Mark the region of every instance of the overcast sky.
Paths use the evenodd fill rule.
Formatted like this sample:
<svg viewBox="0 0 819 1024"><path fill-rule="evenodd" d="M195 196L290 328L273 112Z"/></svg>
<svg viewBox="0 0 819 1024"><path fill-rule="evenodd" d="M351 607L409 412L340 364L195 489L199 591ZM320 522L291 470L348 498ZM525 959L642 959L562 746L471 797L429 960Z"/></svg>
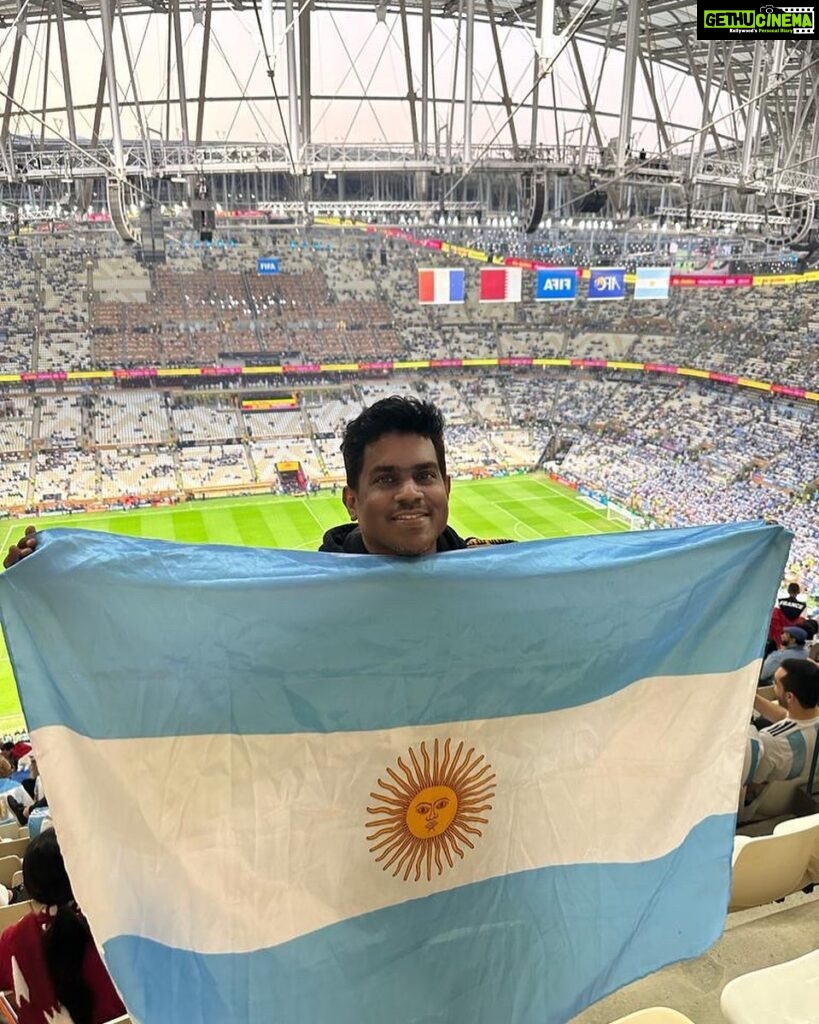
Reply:
<svg viewBox="0 0 819 1024"><path fill-rule="evenodd" d="M313 141L360 143L371 142L412 142L400 19L391 12L380 22L374 11L358 14L324 11L312 15L313 52L312 91L316 97L312 105ZM205 139L256 142L283 139L282 124L271 91L260 33L252 11L214 13L204 128ZM128 42L136 68L137 89L146 123L156 132L166 133L167 15L127 17ZM540 142L578 142L587 135L588 118L571 110L583 105L573 58L568 48L559 60L553 80L541 84L538 132ZM100 24L68 22L67 34L78 135L89 137L102 58ZM456 49L457 19L434 19L435 90L438 96L435 124L430 118L430 139L436 132L442 147L450 130L456 143L463 139L463 105L450 106ZM507 117L502 108L481 103L501 100L501 88L489 27L478 22L475 31L474 96L475 145L488 143ZM601 128L606 139L617 136L622 79L622 54L610 50L601 78L604 49L591 44L581 44L582 60L591 91L596 96ZM28 24L23 42L15 96L31 110L42 112L46 41L46 25ZM658 100L667 121L699 128L701 105L694 83L682 73L659 67L655 71ZM499 31L509 88L515 103L523 99L531 88L535 43L530 28L502 27ZM189 98L198 96L203 30L190 12L182 14L186 89ZM268 46L283 113L289 132L284 14L276 11ZM635 116L648 119L633 123L634 146L654 150L659 148L651 102L639 69ZM48 77L48 108L65 106L56 31L52 32ZM133 102L119 22L115 23L115 39L120 101ZM409 23L415 90L420 96L421 52L421 17L410 16ZM171 44L171 91L170 138L181 138L174 49ZM0 44L0 74L6 87L15 30L6 29ZM12 120L12 132L40 135L38 121L23 115ZM137 139L139 132L132 106L122 107L124 136ZM65 113L52 109L46 116L50 132L68 133ZM521 142L529 142L531 114L526 109L514 119ZM462 40L456 84L457 97L464 97L464 57ZM190 135L195 131L196 105L189 102ZM671 129L672 138L683 139L689 128ZM502 129L497 142L510 143L509 129ZM110 120L104 115L102 136L110 136ZM391 103L361 97L396 97ZM729 109L726 97L719 110ZM243 93L255 99L239 101Z"/></svg>

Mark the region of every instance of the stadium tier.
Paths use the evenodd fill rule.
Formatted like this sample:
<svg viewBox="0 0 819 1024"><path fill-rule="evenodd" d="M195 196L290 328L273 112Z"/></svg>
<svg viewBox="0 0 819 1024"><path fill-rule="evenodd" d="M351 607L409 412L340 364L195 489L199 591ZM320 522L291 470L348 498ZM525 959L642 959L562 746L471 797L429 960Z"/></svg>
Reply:
<svg viewBox="0 0 819 1024"><path fill-rule="evenodd" d="M432 397L445 411L454 471L465 477L542 467L603 494L652 523L668 525L766 517L785 523L796 534L791 571L819 591L818 451L816 445L817 283L729 288L672 287L663 301L594 302L584 285L570 302L537 302L532 271L524 270L519 302L480 302L480 262L464 260L465 302L437 305L418 303L418 268L450 268L461 254L505 251L512 258L567 266L618 263L631 275L646 261L640 241L604 239L595 245L554 247L494 228L451 232L446 251L424 246L422 235L319 229L298 236L277 232L230 236L214 247L173 241L166 266L150 270L123 257L118 240L107 233L36 236L0 253L7 303L2 315L0 446L5 461L0 500L11 514L209 495L290 489L280 465L298 464L303 482L313 487L341 483L340 430L364 405L396 391ZM680 271L744 280L726 253L704 239ZM278 257L280 274L258 275L259 253ZM318 372L328 362L351 372ZM230 377L211 372L220 365L232 367Z"/></svg>

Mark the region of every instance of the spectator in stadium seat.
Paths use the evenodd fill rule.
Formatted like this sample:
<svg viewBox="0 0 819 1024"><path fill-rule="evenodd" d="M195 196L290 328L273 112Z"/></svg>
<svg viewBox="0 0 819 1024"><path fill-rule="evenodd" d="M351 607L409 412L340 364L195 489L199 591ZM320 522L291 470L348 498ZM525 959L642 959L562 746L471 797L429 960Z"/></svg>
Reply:
<svg viewBox="0 0 819 1024"><path fill-rule="evenodd" d="M433 403L410 397L392 396L370 405L346 426L342 446L347 483L343 491L343 501L352 521L330 529L325 534L320 550L339 553L382 554L409 557L449 551L495 542L461 538L448 524L448 504L451 480L447 473L443 435L444 423L442 413Z"/></svg>
<svg viewBox="0 0 819 1024"><path fill-rule="evenodd" d="M819 666L806 659L790 659L783 661L774 674L774 688L778 704L757 695L754 704L755 712L772 723L759 730L752 724L748 740L744 778L747 785L746 804L760 795L762 786L767 782L794 780L807 775L812 760L819 722Z"/></svg>
<svg viewBox="0 0 819 1024"><path fill-rule="evenodd" d="M806 643L807 639L807 632L799 626L788 626L783 629L780 649L769 654L764 660L760 675L760 683L766 683L773 678L777 669L787 659L807 659Z"/></svg>
<svg viewBox="0 0 819 1024"><path fill-rule="evenodd" d="M52 1021L69 1019L76 1024L101 1024L125 1013L125 1009L116 992L95 945L87 922L76 904L54 829L47 829L30 842L23 859L23 878L26 892L39 908L5 930L0 937L0 988L13 991L19 1014L19 1024L47 1024Z"/></svg>
<svg viewBox="0 0 819 1024"><path fill-rule="evenodd" d="M806 602L799 599L800 591L799 583L793 582L787 586L787 596L778 601L778 606L787 620L791 623L795 623L803 617L807 606Z"/></svg>
<svg viewBox="0 0 819 1024"><path fill-rule="evenodd" d="M33 805L33 799L27 790L19 783L10 778L12 771L12 765L4 758L0 758L0 808L4 797L7 807L11 808L10 800L18 801L18 805L28 810ZM5 814L0 809L0 817L4 820L10 818L11 814Z"/></svg>

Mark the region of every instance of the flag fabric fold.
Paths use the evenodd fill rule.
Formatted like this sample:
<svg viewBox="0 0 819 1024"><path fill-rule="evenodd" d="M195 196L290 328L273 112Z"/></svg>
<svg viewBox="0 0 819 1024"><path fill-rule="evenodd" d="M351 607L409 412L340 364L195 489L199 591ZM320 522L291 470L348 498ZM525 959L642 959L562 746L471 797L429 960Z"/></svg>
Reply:
<svg viewBox="0 0 819 1024"><path fill-rule="evenodd" d="M787 554L789 534L777 527L746 524L517 544L411 559L181 545L68 530L46 532L36 553L0 577L0 615L73 888L134 1020L142 1024L227 1020L241 1024L366 1024L512 1020L519 1024L560 1024L608 992L671 961L700 954L721 934L728 900L732 843L748 719L770 610ZM577 618L594 593L594 611Z"/></svg>

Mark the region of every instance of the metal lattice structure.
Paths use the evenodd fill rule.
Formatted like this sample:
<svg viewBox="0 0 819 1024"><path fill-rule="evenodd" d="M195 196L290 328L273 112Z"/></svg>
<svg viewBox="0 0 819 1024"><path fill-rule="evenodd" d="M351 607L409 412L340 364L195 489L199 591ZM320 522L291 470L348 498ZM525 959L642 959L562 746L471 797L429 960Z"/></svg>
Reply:
<svg viewBox="0 0 819 1024"><path fill-rule="evenodd" d="M164 203L192 199L199 185L210 198L236 207L287 202L308 210L312 201L366 209L368 204L474 204L485 210L522 209L526 221L577 207L620 217L712 211L772 224L772 237L802 242L811 230L819 186L819 41L697 41L696 4L679 0L348 0L1 0L0 5L0 92L4 99L0 131L0 199L17 203L121 207L150 198Z"/></svg>

